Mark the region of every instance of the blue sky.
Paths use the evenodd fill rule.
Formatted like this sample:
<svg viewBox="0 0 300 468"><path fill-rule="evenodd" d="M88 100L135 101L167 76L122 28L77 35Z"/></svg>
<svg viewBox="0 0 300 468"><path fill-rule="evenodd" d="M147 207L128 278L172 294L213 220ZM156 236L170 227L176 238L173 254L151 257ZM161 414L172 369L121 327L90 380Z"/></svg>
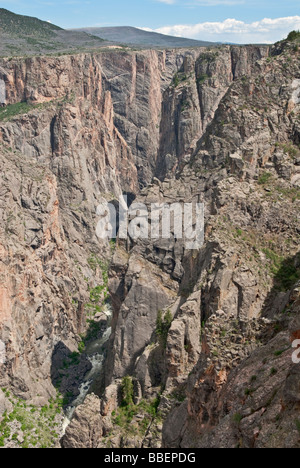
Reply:
<svg viewBox="0 0 300 468"><path fill-rule="evenodd" d="M163 33L207 40L239 42L272 42L282 39L291 29L300 29L300 0L135 0L30 0L0 0L0 7L9 9L17 13L36 17L56 24L65 28L71 28L87 26L112 26L129 25L148 29Z"/></svg>

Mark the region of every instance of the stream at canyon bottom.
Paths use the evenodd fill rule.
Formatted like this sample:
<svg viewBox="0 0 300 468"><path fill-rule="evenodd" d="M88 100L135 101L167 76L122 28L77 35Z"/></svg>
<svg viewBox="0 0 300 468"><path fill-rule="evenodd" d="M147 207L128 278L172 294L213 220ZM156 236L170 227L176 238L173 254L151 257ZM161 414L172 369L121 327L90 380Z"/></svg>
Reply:
<svg viewBox="0 0 300 468"><path fill-rule="evenodd" d="M86 347L85 353L92 366L91 370L85 375L84 379L79 388L79 394L72 404L65 409L65 417L63 422L62 433L64 434L71 421L76 408L83 403L91 388L94 381L101 373L105 356L105 343L109 340L111 333L111 328L110 326L112 315L111 305L107 304L103 311L107 317L107 327L102 336L93 341L89 342Z"/></svg>

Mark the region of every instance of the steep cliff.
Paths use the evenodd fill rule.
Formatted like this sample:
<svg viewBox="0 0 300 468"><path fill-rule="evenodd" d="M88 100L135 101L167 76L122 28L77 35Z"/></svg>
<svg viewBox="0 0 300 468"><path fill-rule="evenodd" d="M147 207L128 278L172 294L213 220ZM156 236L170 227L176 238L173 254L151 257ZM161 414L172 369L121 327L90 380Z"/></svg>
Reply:
<svg viewBox="0 0 300 468"><path fill-rule="evenodd" d="M166 128L167 137L161 139L161 146L169 142L177 170L175 178L156 181L141 192L138 200L146 204L201 200L205 203L206 217L205 246L199 251L186 251L177 239L127 243L127 253L117 250L112 265L110 286L115 312L110 356L106 368L106 384L118 382L128 374L133 376L135 405L127 417L121 407L112 418L115 424L113 434L103 439L105 444L132 446L160 446L162 440L165 447L241 446L246 447L298 446L298 415L299 388L295 381L298 367L292 361L292 337L297 336L299 305L299 287L289 292L299 278L299 153L298 138L299 92L299 65L297 48L289 47L280 52L275 48L267 58L260 49L234 49L207 53L197 59L201 66L199 101L182 110L181 118L190 112L195 138L200 137L190 155L182 159L178 131L170 132L171 124ZM174 127L179 121L174 113L174 95L195 98L195 78L181 77L180 72L175 77L163 103ZM215 82L209 75L209 67L222 70L220 77L224 80L224 61L228 71L228 85L217 86L219 95L210 101L211 115L209 120L209 105L199 116L199 109L205 109L203 97L210 94ZM157 308L164 311L166 321L170 312L173 318L163 339L157 317ZM155 417L149 422L149 411L145 414L143 398L151 402L160 401ZM149 424L147 434L140 435L140 418ZM158 164L166 172L166 166Z"/></svg>
<svg viewBox="0 0 300 468"><path fill-rule="evenodd" d="M97 381L93 389L102 399L92 395L76 411L61 444L65 447L113 447L278 446L283 439L286 446L298 446L297 425L289 422L291 411L298 411L297 367L292 363L290 337L297 332L298 290L294 288L299 276L299 189L300 181L299 120L300 86L299 51L291 43L282 48L250 47L132 52L108 52L59 57L0 60L0 81L5 84L7 107L0 109L1 176L0 201L1 212L0 237L0 338L5 346L6 361L0 368L0 385L33 405L42 406L55 397L57 387L66 397L79 395L79 385L90 367L84 354L76 354L84 339L103 316L102 304L106 298L107 262L111 258L109 287L113 309L112 330L101 384ZM121 193L131 194L144 204L201 201L205 204L205 243L202 249L190 251L177 239L118 242L116 247L96 238L97 204L117 199ZM3 413L9 402L4 391L1 397ZM274 377L267 390L265 384L270 374Z"/></svg>

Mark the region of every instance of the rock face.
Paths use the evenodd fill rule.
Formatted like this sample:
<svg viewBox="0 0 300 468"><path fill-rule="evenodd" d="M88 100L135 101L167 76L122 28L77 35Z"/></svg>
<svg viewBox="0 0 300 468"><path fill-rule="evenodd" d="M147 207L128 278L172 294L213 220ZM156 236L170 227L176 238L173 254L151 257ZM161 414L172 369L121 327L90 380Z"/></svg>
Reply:
<svg viewBox="0 0 300 468"><path fill-rule="evenodd" d="M298 286L288 297L290 319L281 315L280 326L285 329L274 336L274 324L269 323L267 327L268 333L267 343L253 351L248 359L243 361L232 372L218 371L212 366L208 367L204 359L200 360L188 384L189 402L184 415L184 423L179 417L183 411L182 407L176 408L167 418L164 429L164 445L170 447L184 447L257 448L273 448L280 447L299 448L299 430L297 422L299 415L299 365L293 363L291 345L295 331L299 329L299 311L300 299Z"/></svg>
<svg viewBox="0 0 300 468"><path fill-rule="evenodd" d="M277 294L276 290L288 291L299 277L298 237L299 233L299 189L297 183L299 149L294 138L297 126L293 78L299 72L296 56L290 51L289 63L293 64L286 75L285 57L263 58L263 52L246 49L239 56L234 48L229 56L235 65L222 93L219 84L215 110L210 100L211 123L208 116L200 122L198 108L193 122L197 127L199 139L189 158L181 159L181 149L172 160L182 167L174 179L156 180L139 194L138 201L147 204L203 200L205 205L206 221L205 245L198 252L188 251L177 240L132 242L126 245L127 252L117 249L112 267L111 290L115 311L111 348L113 352L107 364L107 385L112 379L132 375L142 389L142 395L149 399L161 394L160 413L168 415L163 427L163 447L241 446L245 447L280 446L280 439L287 445L298 446L297 423L289 421L290 409L284 406L276 415L278 426L270 424L264 434L261 428L276 408L274 393L281 395L287 374L292 369L289 321L281 320L288 303L288 294ZM153 324L158 315L146 298L132 317L135 304L127 296L128 273L134 265L139 280L141 257L148 262L148 280L140 293L140 282L129 280L130 297L149 297L149 288L157 275L157 267L170 277L161 283L170 290L163 312L170 311L173 317L165 344L154 334L145 334L149 320L148 315L143 328L139 323L139 310L145 303ZM192 97L191 82L178 74L167 92L166 114L172 113L171 94L185 93ZM226 62L223 55L211 54L198 58L203 73L206 60L216 70L223 70L222 79L227 76L222 67ZM279 353L285 349L285 371L281 372L275 366L276 345ZM200 92L209 94L213 82L208 75L201 77ZM139 355L130 352L131 361L119 359L130 349L141 347L140 339L144 340L144 351ZM257 391L261 393L257 412L250 407ZM264 372L259 376L259 363L266 360ZM256 424L253 437L249 425L253 419ZM159 164L164 177L170 169ZM161 141L169 142L171 150L174 136ZM160 288L154 286L151 294L159 294ZM266 383L271 374L273 381L269 389ZM230 401L226 399L231 391L235 394ZM279 170L277 159L285 161ZM260 413L260 404L268 406ZM114 373L108 372L113 361ZM137 339L136 328L142 328ZM296 305L292 314L298 314ZM275 429L278 435L272 440Z"/></svg>
<svg viewBox="0 0 300 468"><path fill-rule="evenodd" d="M298 411L298 367L292 363L291 337L298 336L299 289L294 287L299 277L299 108L299 53L293 45L286 44L282 51L266 47L224 47L206 49L129 52L107 52L60 57L0 60L0 79L5 83L7 112L1 111L0 132L1 183L0 188L0 339L5 344L6 362L0 365L0 387L8 387L17 396L41 406L56 394L54 385L59 379L59 367L77 347L88 327L87 320L95 288L105 286L104 263L112 256L109 285L113 309L112 328L99 397L91 396L78 408L62 442L63 448L100 447L264 447L279 446L296 447L299 442ZM115 200L122 192L144 204L203 202L205 207L205 241L202 249L190 250L175 236L174 222L170 238L119 241L114 247L96 237L98 203ZM78 359L78 377L90 370L84 359ZM124 396L124 378L130 376L130 395ZM63 370L65 383L75 371ZM0 394L2 409L8 403Z"/></svg>
<svg viewBox="0 0 300 468"><path fill-rule="evenodd" d="M88 448L93 449L98 448L99 443L100 443L103 431L103 425L100 413L100 401L98 397L94 395L88 395L83 405L79 406L74 413L71 425L67 429L62 441L62 448L81 448L85 449Z"/></svg>

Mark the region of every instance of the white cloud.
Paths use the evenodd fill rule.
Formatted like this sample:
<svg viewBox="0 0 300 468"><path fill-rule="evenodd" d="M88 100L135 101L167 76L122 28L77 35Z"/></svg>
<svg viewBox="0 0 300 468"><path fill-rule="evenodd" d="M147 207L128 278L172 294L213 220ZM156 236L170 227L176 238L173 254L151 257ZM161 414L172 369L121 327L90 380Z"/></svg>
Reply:
<svg viewBox="0 0 300 468"><path fill-rule="evenodd" d="M229 6L245 4L245 0L181 0L183 1L175 0L155 0L161 3L163 3L171 5L176 4L185 5L189 7L194 6L215 6L222 5Z"/></svg>
<svg viewBox="0 0 300 468"><path fill-rule="evenodd" d="M180 0L155 0L158 2L167 4L172 5L176 4L185 5L189 7L194 6L218 6L220 5L229 6L245 4L245 0Z"/></svg>
<svg viewBox="0 0 300 468"><path fill-rule="evenodd" d="M176 0L155 0L161 3L169 4L172 5L170 4L175 4L176 2Z"/></svg>
<svg viewBox="0 0 300 468"><path fill-rule="evenodd" d="M218 42L249 43L273 43L286 37L291 30L300 30L300 16L289 17L273 19L267 18L251 23L247 23L234 19L227 19L222 22L209 22L194 24L182 24L170 26L166 26L153 30L159 33L181 37Z"/></svg>

